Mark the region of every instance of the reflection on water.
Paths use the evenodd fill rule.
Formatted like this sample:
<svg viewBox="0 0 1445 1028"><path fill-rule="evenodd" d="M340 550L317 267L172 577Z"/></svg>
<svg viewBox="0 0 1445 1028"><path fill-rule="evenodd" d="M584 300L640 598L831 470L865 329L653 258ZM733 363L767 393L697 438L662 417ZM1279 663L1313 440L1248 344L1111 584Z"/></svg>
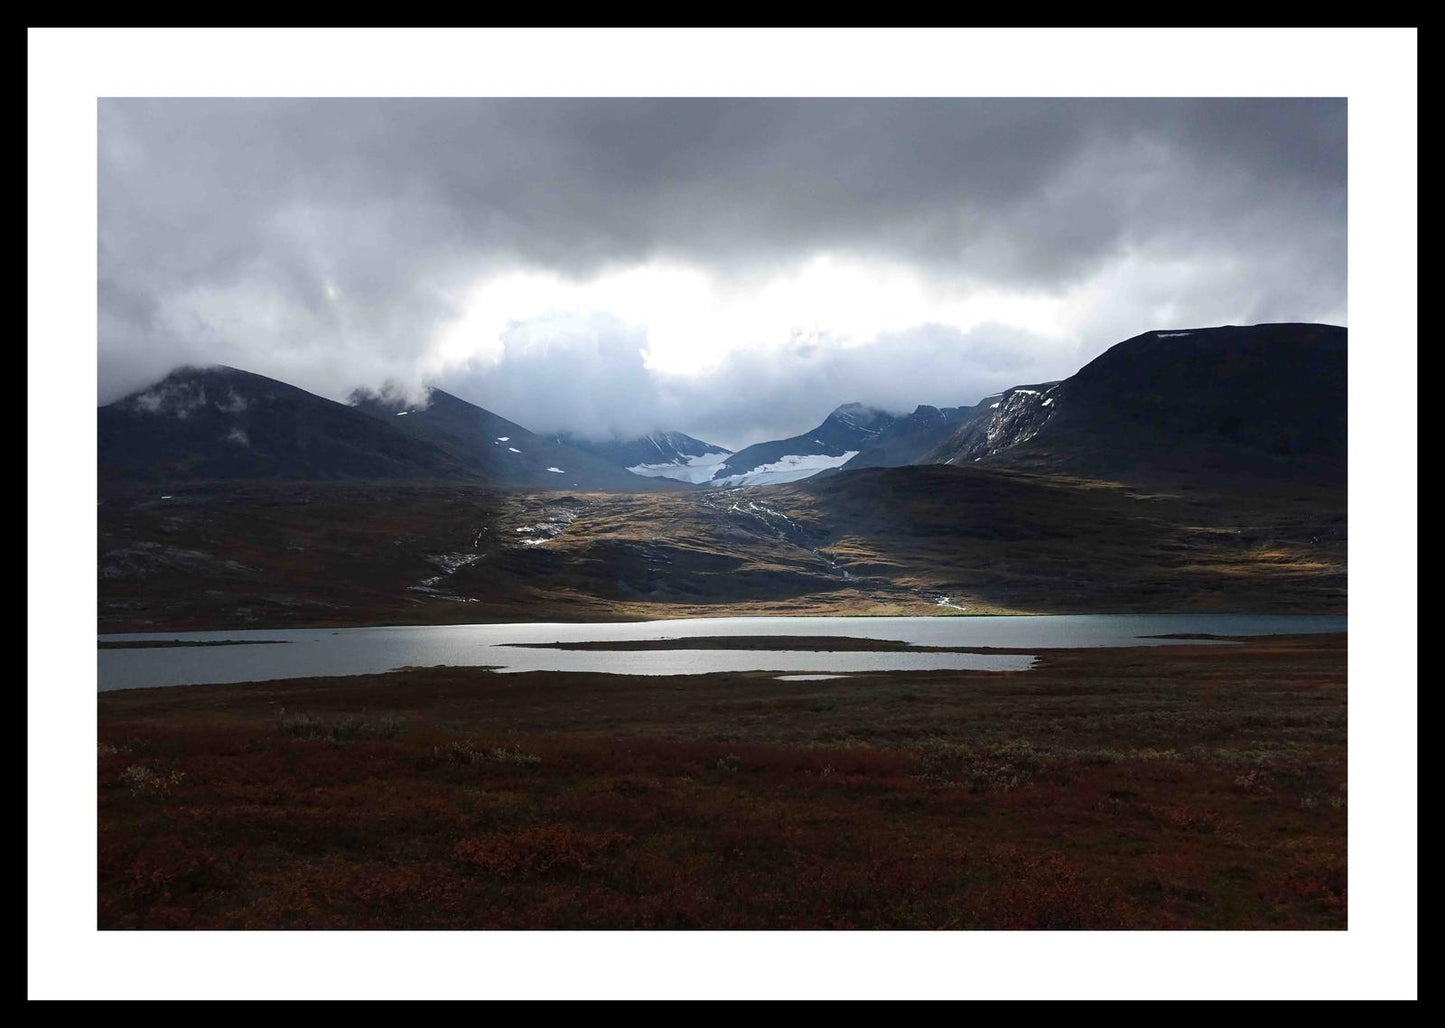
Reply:
<svg viewBox="0 0 1445 1028"><path fill-rule="evenodd" d="M879 639L928 646L994 647L1033 650L1054 648L1200 644L1196 641L1148 637L1173 634L1254 635L1345 631L1344 616L1178 615L1065 615L1043 616L899 618L779 617L699 619L605 624L520 624L132 634L100 636L101 640L288 641L293 645L241 645L99 650L98 654L100 690L377 673L404 667L453 666L491 667L501 672L584 671L634 675L671 675L734 671L806 673L930 670L1024 670L1033 664L1031 655L880 651L695 650L589 651L514 648L502 644L669 639L714 636L825 636Z"/></svg>

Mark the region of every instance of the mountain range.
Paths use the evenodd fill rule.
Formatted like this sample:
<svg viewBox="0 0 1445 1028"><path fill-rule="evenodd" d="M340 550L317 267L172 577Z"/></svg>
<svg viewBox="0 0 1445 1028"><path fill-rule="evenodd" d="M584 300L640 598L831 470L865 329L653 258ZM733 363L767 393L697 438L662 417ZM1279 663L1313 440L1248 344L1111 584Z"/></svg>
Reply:
<svg viewBox="0 0 1445 1028"><path fill-rule="evenodd" d="M672 430L627 439L590 439L579 433L545 436L437 388L420 405L359 390L343 405L277 381L225 366L177 369L158 383L99 409L101 481L274 480L465 480L503 489L621 492L774 485L864 468L983 463L1092 476L1148 475L1183 463L1219 470L1287 463L1324 473L1342 473L1346 434L1346 329L1326 325L1284 324L1148 332L1115 345L1065 380L1016 386L966 407L920 406L906 415L855 402L837 407L810 431L733 451Z"/></svg>
<svg viewBox="0 0 1445 1028"><path fill-rule="evenodd" d="M675 431L606 442L537 433L438 389L417 405L360 392L344 405L232 368L179 369L157 384L100 409L99 591L101 625L113 630L761 615L1189 611L1343 611L1346 580L1346 331L1316 324L1149 332L1118 344L1065 380L1015 386L971 405L896 413L851 403L830 412L813 431L732 452Z"/></svg>

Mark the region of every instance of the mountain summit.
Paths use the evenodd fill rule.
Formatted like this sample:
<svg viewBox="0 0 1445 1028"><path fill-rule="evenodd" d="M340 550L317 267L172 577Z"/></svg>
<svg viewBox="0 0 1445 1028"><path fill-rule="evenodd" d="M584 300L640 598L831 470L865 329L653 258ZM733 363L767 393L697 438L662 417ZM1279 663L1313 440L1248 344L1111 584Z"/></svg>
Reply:
<svg viewBox="0 0 1445 1028"><path fill-rule="evenodd" d="M433 446L381 424L354 409L275 380L225 366L179 368L156 383L98 410L98 455L101 480L270 479L428 479L472 477L459 463Z"/></svg>
<svg viewBox="0 0 1445 1028"><path fill-rule="evenodd" d="M761 485L795 481L844 465L875 440L898 419L898 415L859 403L847 403L834 409L821 424L809 432L785 439L758 443L739 451L717 466L710 482L713 486Z"/></svg>

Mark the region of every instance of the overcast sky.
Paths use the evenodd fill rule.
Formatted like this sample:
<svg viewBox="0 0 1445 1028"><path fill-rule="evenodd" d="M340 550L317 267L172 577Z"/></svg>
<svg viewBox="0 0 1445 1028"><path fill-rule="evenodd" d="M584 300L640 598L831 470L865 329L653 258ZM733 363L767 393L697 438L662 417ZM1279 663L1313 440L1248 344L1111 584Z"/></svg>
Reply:
<svg viewBox="0 0 1445 1028"><path fill-rule="evenodd" d="M1005 386L1064 377L1117 341L1148 330L1273 321L1346 322L1346 102L1340 100L102 100L99 112L99 400L107 403L185 363L234 365L342 400L356 387L444 388L533 429L627 434L670 428L732 446L809 429L836 404L856 400L896 409L970 403Z"/></svg>

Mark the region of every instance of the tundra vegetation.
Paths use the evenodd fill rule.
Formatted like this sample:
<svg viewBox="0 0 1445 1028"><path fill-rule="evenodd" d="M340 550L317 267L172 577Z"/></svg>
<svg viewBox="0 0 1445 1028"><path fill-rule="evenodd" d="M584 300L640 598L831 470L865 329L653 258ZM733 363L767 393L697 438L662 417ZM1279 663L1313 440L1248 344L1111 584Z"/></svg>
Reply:
<svg viewBox="0 0 1445 1028"><path fill-rule="evenodd" d="M463 668L419 669L374 676L100 693L98 922L101 928L492 928L1345 929L1346 923L1345 637L1264 637L1237 644L1046 652L1034 671L865 674L821 681L781 682L766 673L655 678L549 673L508 675Z"/></svg>

